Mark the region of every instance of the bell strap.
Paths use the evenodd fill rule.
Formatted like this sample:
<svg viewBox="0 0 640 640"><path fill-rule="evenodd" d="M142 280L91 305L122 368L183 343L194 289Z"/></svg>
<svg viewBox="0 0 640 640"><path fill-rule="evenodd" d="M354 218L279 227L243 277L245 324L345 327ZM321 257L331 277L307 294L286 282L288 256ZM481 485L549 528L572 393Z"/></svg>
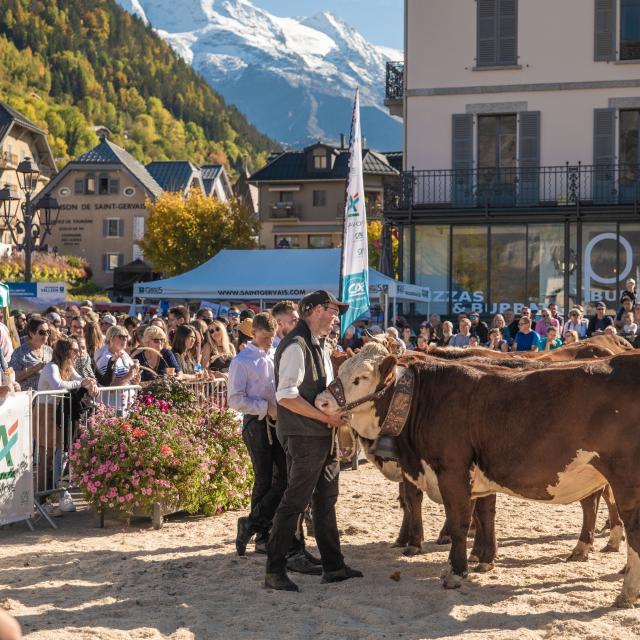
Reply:
<svg viewBox="0 0 640 640"><path fill-rule="evenodd" d="M388 436L397 437L402 431L408 419L414 392L415 384L415 372L410 368L405 368L397 367L398 374L396 377L396 382L388 411L381 428L380 436Z"/></svg>

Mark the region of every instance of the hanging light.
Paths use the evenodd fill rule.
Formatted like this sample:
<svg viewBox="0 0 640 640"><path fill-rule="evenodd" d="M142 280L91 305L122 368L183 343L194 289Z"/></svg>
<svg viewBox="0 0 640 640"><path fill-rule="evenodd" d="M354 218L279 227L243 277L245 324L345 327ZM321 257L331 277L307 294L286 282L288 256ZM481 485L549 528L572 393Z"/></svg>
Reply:
<svg viewBox="0 0 640 640"><path fill-rule="evenodd" d="M56 199L47 194L40 199L37 206L41 213L41 220L43 223L46 230L50 231L51 227L57 224L60 211L59 205Z"/></svg>
<svg viewBox="0 0 640 640"><path fill-rule="evenodd" d="M40 175L40 171L35 161L28 157L25 157L18 165L16 169L16 173L18 177L18 181L21 189L29 195L36 190L38 179Z"/></svg>

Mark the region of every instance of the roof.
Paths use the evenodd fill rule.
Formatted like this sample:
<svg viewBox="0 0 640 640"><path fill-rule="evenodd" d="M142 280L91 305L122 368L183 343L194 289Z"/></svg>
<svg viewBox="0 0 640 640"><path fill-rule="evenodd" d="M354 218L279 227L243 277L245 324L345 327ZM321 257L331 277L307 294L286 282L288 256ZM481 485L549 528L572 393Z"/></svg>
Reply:
<svg viewBox="0 0 640 640"><path fill-rule="evenodd" d="M102 138L99 144L95 147L71 161L65 166L45 188L38 193L34 200L38 200L46 193L50 192L69 172L85 165L122 165L144 188L150 195L157 197L162 193L162 189L146 168L124 149L106 139Z"/></svg>
<svg viewBox="0 0 640 640"><path fill-rule="evenodd" d="M14 122L32 131L46 136L46 132L41 128L8 105L7 103L0 101L0 141L2 140L11 128Z"/></svg>
<svg viewBox="0 0 640 640"><path fill-rule="evenodd" d="M383 154L387 159L390 165L400 172L403 170L403 151L394 151L392 152L384 152Z"/></svg>
<svg viewBox="0 0 640 640"><path fill-rule="evenodd" d="M219 164L213 164L209 165L204 165L200 168L204 187L204 192L207 194L211 194L214 186L215 181L220 174L222 173L223 169L223 165Z"/></svg>
<svg viewBox="0 0 640 640"><path fill-rule="evenodd" d="M157 197L163 189L151 175L146 168L124 149L113 143L106 138L102 138L98 145L70 162L68 166L75 168L79 165L86 164L122 164L145 188L149 192Z"/></svg>
<svg viewBox="0 0 640 640"><path fill-rule="evenodd" d="M148 164L146 168L163 190L173 192L185 192L196 181L202 188L202 178L200 170L197 166L188 161L155 161Z"/></svg>
<svg viewBox="0 0 640 640"><path fill-rule="evenodd" d="M346 180L348 176L349 164L349 151L323 144L337 154L332 170L309 170L307 151L286 151L274 158L264 167L253 174L250 178L250 182L306 180ZM398 171L391 166L383 154L366 149L363 152L363 173L371 175L384 175L393 176L398 175ZM313 148L318 147L317 143Z"/></svg>

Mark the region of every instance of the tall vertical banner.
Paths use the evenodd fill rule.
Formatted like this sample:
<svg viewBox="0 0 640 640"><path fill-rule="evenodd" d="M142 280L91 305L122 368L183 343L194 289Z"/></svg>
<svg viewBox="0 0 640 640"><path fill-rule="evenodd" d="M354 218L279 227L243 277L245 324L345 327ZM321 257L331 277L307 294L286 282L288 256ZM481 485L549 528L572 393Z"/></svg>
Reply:
<svg viewBox="0 0 640 640"><path fill-rule="evenodd" d="M367 223L362 159L362 136L361 131L359 89L357 89L354 102L349 151L350 157L344 221L340 292L342 300L350 305L348 309L341 317L341 336L345 333L346 329L369 309L368 252Z"/></svg>
<svg viewBox="0 0 640 640"><path fill-rule="evenodd" d="M31 398L29 393L22 392L6 396L0 403L0 526L30 518L33 512L34 497L32 455L32 441L30 416Z"/></svg>

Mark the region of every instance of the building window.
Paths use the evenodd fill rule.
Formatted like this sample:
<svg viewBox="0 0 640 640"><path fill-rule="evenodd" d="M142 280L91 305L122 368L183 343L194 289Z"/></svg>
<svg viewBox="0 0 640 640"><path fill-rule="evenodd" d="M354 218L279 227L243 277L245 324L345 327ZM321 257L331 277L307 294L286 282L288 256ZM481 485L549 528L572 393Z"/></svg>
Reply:
<svg viewBox="0 0 640 640"><path fill-rule="evenodd" d="M284 203L293 203L293 199L294 195L293 192L287 191L281 191L283 192L279 192L279 201L277 202Z"/></svg>
<svg viewBox="0 0 640 640"><path fill-rule="evenodd" d="M322 155L314 154L313 159L313 165L314 169L319 170L326 170L328 165L327 162L327 154L322 152Z"/></svg>
<svg viewBox="0 0 640 640"><path fill-rule="evenodd" d="M122 220L115 218L108 218L103 221L103 235L106 237L122 237Z"/></svg>
<svg viewBox="0 0 640 640"><path fill-rule="evenodd" d="M103 255L103 271L112 271L123 264L123 255L118 253L109 253Z"/></svg>
<svg viewBox="0 0 640 640"><path fill-rule="evenodd" d="M300 236L296 235L274 235L274 248L300 248Z"/></svg>
<svg viewBox="0 0 640 640"><path fill-rule="evenodd" d="M74 182L74 192L76 195L80 195L84 193L84 185L85 183L83 179L76 179Z"/></svg>
<svg viewBox="0 0 640 640"><path fill-rule="evenodd" d="M98 183L98 195L105 195L109 194L109 178L108 174L99 174Z"/></svg>
<svg viewBox="0 0 640 640"><path fill-rule="evenodd" d="M517 0L477 0L477 57L476 62L478 67L508 66L517 64L517 12L518 4Z"/></svg>
<svg viewBox="0 0 640 640"><path fill-rule="evenodd" d="M85 178L85 194L90 195L95 194L96 188L96 179L94 174L87 174Z"/></svg>
<svg viewBox="0 0 640 640"><path fill-rule="evenodd" d="M500 202L505 204L515 200L517 156L517 115L496 115L494 116L479 116L478 121L478 162L479 174L478 195L482 198L485 194L491 202Z"/></svg>
<svg viewBox="0 0 640 640"><path fill-rule="evenodd" d="M313 190L313 207L322 207L326 206L326 190Z"/></svg>
<svg viewBox="0 0 640 640"><path fill-rule="evenodd" d="M315 235L308 235L308 247L316 249L325 248L333 248L332 236L325 234L319 234Z"/></svg>
<svg viewBox="0 0 640 640"><path fill-rule="evenodd" d="M620 35L620 60L640 60L640 0L621 0Z"/></svg>

